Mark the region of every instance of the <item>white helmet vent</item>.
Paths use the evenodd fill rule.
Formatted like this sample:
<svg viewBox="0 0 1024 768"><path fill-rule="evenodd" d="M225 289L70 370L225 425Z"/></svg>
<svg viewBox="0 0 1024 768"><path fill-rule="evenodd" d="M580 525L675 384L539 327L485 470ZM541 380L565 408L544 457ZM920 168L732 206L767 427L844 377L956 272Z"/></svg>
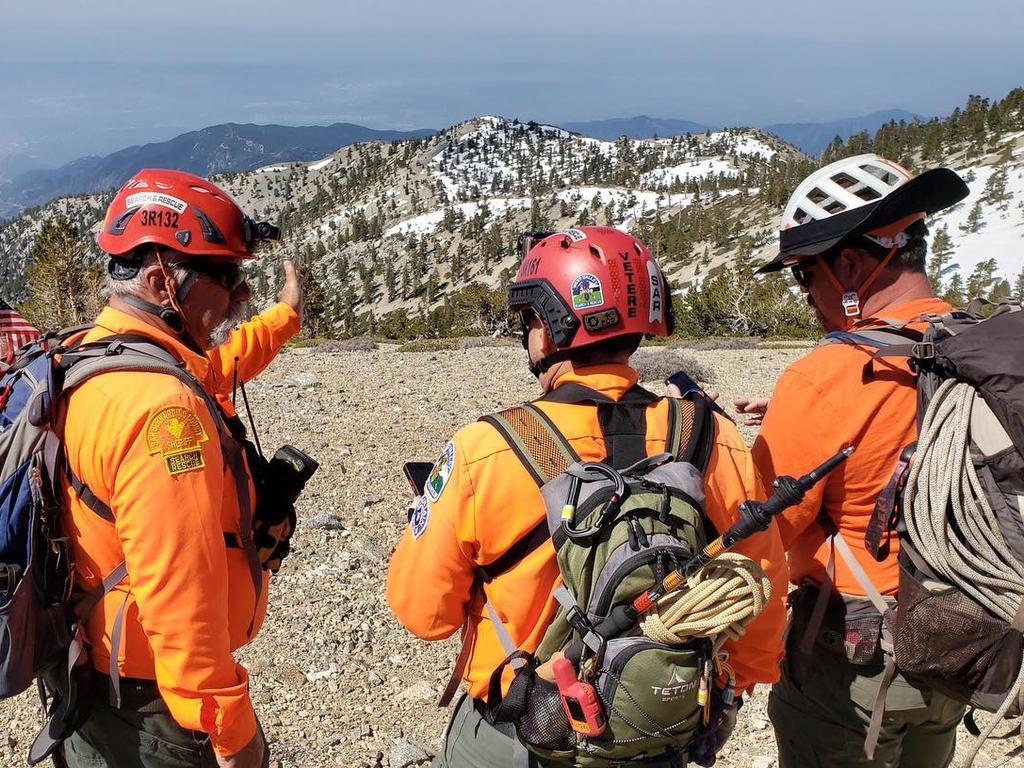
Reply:
<svg viewBox="0 0 1024 768"><path fill-rule="evenodd" d="M909 172L899 166L873 154L867 154L840 160L821 169L803 181L791 197L784 212L780 228L785 229L812 221L819 220L873 203L889 194L911 178Z"/></svg>

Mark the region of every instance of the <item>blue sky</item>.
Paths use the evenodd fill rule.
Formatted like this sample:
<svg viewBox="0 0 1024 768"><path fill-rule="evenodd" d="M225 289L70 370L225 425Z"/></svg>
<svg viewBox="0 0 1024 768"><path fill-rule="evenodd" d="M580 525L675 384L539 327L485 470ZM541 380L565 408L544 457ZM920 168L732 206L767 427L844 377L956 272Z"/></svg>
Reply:
<svg viewBox="0 0 1024 768"><path fill-rule="evenodd" d="M830 119L899 107L925 114L945 114L972 92L997 97L1024 81L1024 4L993 0L824 3L752 0L519 1L351 2L344 0L249 0L245 5L214 0L152 3L124 0L47 0L5 7L0 35L0 173L30 163L54 165L88 153L105 153L133 143L165 139L184 131L226 121L319 124L342 121L389 128L442 127L478 114L494 113L553 122L646 114L736 125Z"/></svg>

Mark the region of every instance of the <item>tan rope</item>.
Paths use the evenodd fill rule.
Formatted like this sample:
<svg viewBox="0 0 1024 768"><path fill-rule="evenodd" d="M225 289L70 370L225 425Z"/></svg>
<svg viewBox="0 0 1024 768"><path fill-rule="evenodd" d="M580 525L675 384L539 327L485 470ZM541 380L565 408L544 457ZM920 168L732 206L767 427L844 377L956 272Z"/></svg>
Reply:
<svg viewBox="0 0 1024 768"><path fill-rule="evenodd" d="M727 552L715 558L688 579L686 588L665 595L639 620L642 633L659 643L678 644L696 637L708 637L713 639L716 652L725 641L740 637L748 624L760 614L771 598L772 593L770 580L759 564L737 553Z"/></svg>

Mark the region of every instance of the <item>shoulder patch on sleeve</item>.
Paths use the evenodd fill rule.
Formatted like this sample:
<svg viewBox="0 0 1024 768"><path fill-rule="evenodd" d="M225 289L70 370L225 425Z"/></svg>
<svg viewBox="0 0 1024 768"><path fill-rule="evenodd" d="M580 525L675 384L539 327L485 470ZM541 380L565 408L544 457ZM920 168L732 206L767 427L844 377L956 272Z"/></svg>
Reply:
<svg viewBox="0 0 1024 768"><path fill-rule="evenodd" d="M439 499L453 471L455 460L455 446L453 441L448 441L441 455L437 460L427 479L424 490L426 496L430 501L435 502Z"/></svg>
<svg viewBox="0 0 1024 768"><path fill-rule="evenodd" d="M208 437L202 424L197 415L189 408L182 406L168 406L154 413L149 419L145 428L145 437L150 456L159 454L163 459L168 473L174 475L203 468L205 464L201 447Z"/></svg>
<svg viewBox="0 0 1024 768"><path fill-rule="evenodd" d="M418 539L426 530L429 519L429 502L425 496L420 496L412 512L410 519L411 532L414 539Z"/></svg>

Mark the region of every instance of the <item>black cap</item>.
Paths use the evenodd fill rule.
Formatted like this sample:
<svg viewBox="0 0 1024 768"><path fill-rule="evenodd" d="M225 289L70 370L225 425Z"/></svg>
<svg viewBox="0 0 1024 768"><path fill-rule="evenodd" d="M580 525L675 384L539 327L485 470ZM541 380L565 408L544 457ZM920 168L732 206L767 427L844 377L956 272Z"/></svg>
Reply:
<svg viewBox="0 0 1024 768"><path fill-rule="evenodd" d="M812 257L825 252L847 237L873 231L916 213L932 214L956 204L969 195L969 187L956 172L947 168L935 168L927 171L911 179L880 200L822 219L785 229L780 234L780 252L770 261L756 271L761 274L780 270L796 257Z"/></svg>

